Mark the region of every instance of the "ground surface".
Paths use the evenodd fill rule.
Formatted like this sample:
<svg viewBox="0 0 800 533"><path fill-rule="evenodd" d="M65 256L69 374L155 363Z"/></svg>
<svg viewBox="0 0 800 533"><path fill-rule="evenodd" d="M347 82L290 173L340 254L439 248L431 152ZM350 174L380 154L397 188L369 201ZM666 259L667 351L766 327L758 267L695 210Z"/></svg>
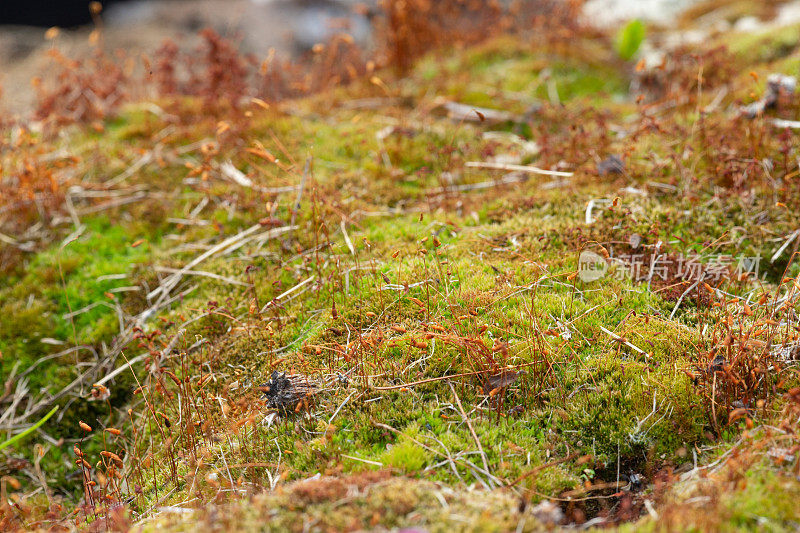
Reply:
<svg viewBox="0 0 800 533"><path fill-rule="evenodd" d="M40 528L74 510L61 525L95 528L136 526L144 530L378 530L413 527L424 530L525 531L564 526L613 526L621 529L790 530L799 528L800 472L796 253L800 189L796 132L775 119L798 120L800 99L785 85L763 112L750 119L741 109L770 95L769 74L798 74L800 26L760 32L714 34L700 47L670 49L663 63L623 62L604 33L500 36L474 46L428 54L401 76L390 70L304 99L210 111L192 97L126 105L117 115L49 137L14 127L6 133L3 166L55 179L4 211L0 323L1 427L13 436L58 404L60 410L34 434L0 451L0 471L8 498L0 516L8 527ZM652 48L671 39L652 32Z"/></svg>

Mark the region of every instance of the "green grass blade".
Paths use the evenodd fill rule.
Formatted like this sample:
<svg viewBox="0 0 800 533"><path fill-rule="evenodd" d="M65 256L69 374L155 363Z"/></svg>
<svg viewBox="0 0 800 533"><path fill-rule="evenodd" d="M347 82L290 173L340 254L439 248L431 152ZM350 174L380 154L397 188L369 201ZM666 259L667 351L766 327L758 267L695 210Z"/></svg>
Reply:
<svg viewBox="0 0 800 533"><path fill-rule="evenodd" d="M55 406L41 419L39 421L29 428L1 443L0 444L0 450L1 450L11 445L20 440L40 427L59 409L59 406Z"/></svg>

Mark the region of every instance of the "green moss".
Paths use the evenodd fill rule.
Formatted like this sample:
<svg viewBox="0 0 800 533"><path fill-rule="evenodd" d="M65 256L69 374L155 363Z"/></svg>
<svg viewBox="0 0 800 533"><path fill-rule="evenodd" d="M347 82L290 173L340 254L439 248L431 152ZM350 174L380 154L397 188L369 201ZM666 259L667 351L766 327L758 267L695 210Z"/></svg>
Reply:
<svg viewBox="0 0 800 533"><path fill-rule="evenodd" d="M631 101L608 102L608 95L626 95L628 68L615 62L608 39L577 39L568 47L502 38L474 48L425 57L407 80L387 80L394 100L373 110L352 100L386 95L368 83L252 113L233 142L216 133L212 118L187 126L176 124L161 141L165 153L178 148L185 160L152 163L128 177L128 185L148 188L150 200L83 220L87 230L66 246L54 245L28 258L27 268L0 288L0 368L5 375L18 360L23 368L74 344L86 344L86 351L45 362L25 378L31 389L62 387L77 376L71 364L93 363L88 350L108 346L119 328L117 308L132 317L151 304L145 295L160 282L154 264L178 268L240 231L263 220L262 237L212 255L187 273L180 287L193 290L141 325L140 339L126 348L126 357L149 356L147 403L135 404L136 439L128 438L129 454L153 452L136 502L137 510L224 498L246 487L278 486L276 492L255 496L252 507L235 500L222 511L167 525L195 530L201 520L228 521L243 529L363 529L423 524L429 530L533 530L540 524L517 511L520 499L509 491L468 491L465 487L518 482L518 490L534 499L616 479L617 467L651 477L685 460L687 450L710 444L724 449L740 437L737 427L724 428L717 440L709 431L705 402L688 375L706 349L706 323L721 320L718 310L670 297L666 290L612 275L588 284L574 276L582 248L622 250L634 232L676 254L707 250L768 258L797 225L798 215L774 202L780 191L768 180L754 177L747 194L726 193L722 164L771 160L776 177L781 170L780 147L769 135L758 145L759 122L737 123L732 117L698 116L695 102L663 108L656 128ZM84 134L74 141L94 155L87 180L120 174L167 124L147 110L133 107L106 124L106 135ZM794 518L787 504L767 502L759 493L796 497L785 478L758 472L723 505L719 528L785 527ZM524 114L523 134L536 135L540 153L520 152L518 139L498 140L484 123L456 123L436 112L442 98ZM117 412L136 385L127 370L112 381L109 404L72 396L63 399L64 418L47 428L54 437L77 436L76 421L128 420ZM272 418L257 387L275 371L304 374L319 385L306 404ZM494 156L555 169L562 162L575 171L569 181L549 183L536 174L510 184L492 183L500 172L464 166ZM216 163L230 159L256 186L233 184L213 171L191 180L185 163L202 164L203 154L184 148L213 135L220 141ZM51 450L45 465L50 477L75 490L69 446ZM764 282L730 281L720 287L744 299L772 287L786 263L773 263ZM596 162L612 152L625 156L625 175L596 176ZM307 156L314 160L301 195L280 188L297 185ZM563 105L524 115L555 90ZM267 239L268 226L293 220L298 229ZM243 149L261 144L280 160L281 167ZM96 432L83 441L94 461L103 442ZM595 208L593 224L586 224L586 202L602 198L610 202ZM382 468L391 469L393 480L359 482ZM744 62L772 60L752 50L737 50ZM501 387L489 381L510 371L522 370ZM197 110L196 102L176 102L174 111ZM725 106L748 87L733 79L736 87ZM759 146L757 158L737 142ZM677 188L668 195L651 180ZM195 387L191 400L178 385ZM481 185L459 192L449 185ZM158 356L176 338L169 357Z"/></svg>
<svg viewBox="0 0 800 533"><path fill-rule="evenodd" d="M422 79L444 86L444 94L461 103L524 113L536 99L549 99L554 89L561 100L585 99L594 102L602 101L610 95L623 94L626 90L625 75L610 56L611 46L605 48L598 46L580 47L573 51L574 55L559 49L550 49L546 46L538 46L532 49L521 45L517 40L500 38L466 53L452 56L447 59L434 55L420 62L418 70Z"/></svg>
<svg viewBox="0 0 800 533"><path fill-rule="evenodd" d="M425 450L416 444L409 440L402 440L394 445L380 456L380 461L386 466L393 467L405 472L415 472L420 470L429 462Z"/></svg>
<svg viewBox="0 0 800 533"><path fill-rule="evenodd" d="M750 33L743 33L739 32L727 35L723 38L729 46L730 51L749 63L767 63L785 58L790 55L794 55L800 35L800 25L790 25L764 32Z"/></svg>

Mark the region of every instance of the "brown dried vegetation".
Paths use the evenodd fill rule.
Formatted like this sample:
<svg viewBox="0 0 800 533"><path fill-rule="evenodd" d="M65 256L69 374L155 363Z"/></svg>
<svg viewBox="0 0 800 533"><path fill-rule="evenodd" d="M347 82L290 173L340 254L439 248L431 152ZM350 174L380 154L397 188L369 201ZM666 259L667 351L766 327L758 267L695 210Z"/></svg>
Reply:
<svg viewBox="0 0 800 533"><path fill-rule="evenodd" d="M260 237L244 273L247 283L213 272L210 277L244 287L244 294L161 315L173 301L187 300L193 289L175 288L183 275L207 275L197 264L141 278L148 297L132 296L125 305L152 311L129 319L113 342L114 355L136 350L136 383L130 410L111 405L109 388L98 382L86 396L109 408L101 416L72 424L74 467L83 490L81 503L65 510L43 482L40 496L22 498L14 476L0 479L0 530L44 527L128 530L131 519L165 503L176 489L198 508L277 487L290 475L280 461L297 461L296 474L325 474L287 488L300 507L344 500L353 486L359 491L390 476L390 469L342 477L342 454L329 451L354 435L337 427L337 414L350 402L362 401L354 415L398 466L422 464L432 455L456 472L466 464L481 483L519 488L522 511L538 493L536 482L545 469L565 464L585 477L569 490L558 480L552 495L572 523L599 516L611 524L637 520L650 511L650 500L613 480L613 465L596 463L597 479L588 455L551 446L569 415L561 407L589 393L641 366L641 382L666 366L690 384L678 409L702 405L710 440L775 423L780 432L767 427L747 450L734 449L717 486L737 485L780 440L782 469L798 474L800 394L786 354L795 354L798 337L793 303L800 288L797 279L783 278L755 304L695 278L684 279L673 267L658 279L633 279L632 288L669 304L674 314L694 303L690 316L702 334L688 343L691 354L656 361L645 351L619 355L621 371L604 369L597 337L566 329L555 317L534 308L550 295L537 283L551 279L572 291L568 305L587 297L563 251L600 250L606 259L645 247L671 259L688 250L681 238L659 247L655 243L685 229L673 220L641 221L625 199L611 201L593 227L524 228L475 239L482 258L506 255L521 259L518 274L494 267L486 287L463 287L457 299L449 295L459 259L446 241L467 230L447 219L420 240L406 235L402 253L347 233L368 226L368 202L342 192L354 184L334 171L328 183L315 180L313 164L298 165L296 147L286 147L270 128L271 148L242 134L252 125L251 104L263 111L286 99L320 93L370 76L369 94L392 94L376 70L387 65L405 73L431 48L472 44L509 30L560 50L583 29L575 19L578 1L557 12L550 3L516 4L508 12L495 2L406 0L386 3L381 48L372 60L344 34L315 48L303 62L242 57L231 42L206 29L202 49L186 55L168 41L155 56L149 81L171 127L213 132L182 160L180 149L154 148L148 159L159 171L177 160L185 171L181 185L201 198L198 213L211 201L220 214L235 205L258 215L250 228L232 235L218 217L206 223L216 231L198 247L211 257L216 237L231 248ZM512 127L538 144L538 167L574 171L569 190L598 183L654 195L681 190L688 200L757 202L760 193L779 203L796 201L799 190L796 150L787 131L776 133L766 117L722 116L704 108L711 95L734 90L735 61L721 48L698 52L680 48L669 63L638 76L642 95L622 133L615 109L585 104L538 103ZM0 200L0 230L16 243L0 252L0 270L43 243L26 244L31 226L54 226L74 208L67 193L80 159L60 156L47 136L39 138L17 124L0 147L4 175ZM38 117L51 125L90 123L97 129L136 95L133 71L100 52L83 63L53 55L63 69L52 86L42 82ZM461 217L495 202L488 221L499 225L523 211L541 208L542 199L511 197L498 181L482 182L487 196L477 199L460 193L441 176L460 172L470 148L449 139L424 148L423 163L442 165L437 191L402 198L406 215L427 213ZM395 405L450 394L454 401L437 413L443 424L467 425L484 467L395 426L408 420L379 421L380 409L363 400L371 394ZM549 410L554 427L534 437L548 452L538 467L528 458L521 473L511 470L501 455L492 474L470 416L493 429L540 408ZM429 169L407 173L392 165L425 131L403 126L391 129L401 150L379 149L370 191L380 197L382 180L411 188ZM651 448L632 464L651 468L653 500L667 501L679 476ZM292 175L301 185L287 187L296 197L279 206L281 188L264 188L253 176ZM312 395L325 402L332 391L343 392L316 425L306 427ZM530 297L523 328L502 304L523 291ZM590 376L581 386L559 390L568 363ZM598 176L597 163L616 152L627 166ZM220 160L238 152L253 168L220 170ZM546 271L529 258L555 252L556 271ZM790 98L768 112L797 115L798 104ZM633 346L628 338L614 334L615 355ZM509 440L496 446L517 457L526 451ZM691 127L676 116L699 109L699 118ZM281 438L284 445L278 460L263 457ZM666 524L685 525L685 517L667 510ZM283 417L282 434L269 433L273 415ZM291 308L292 299L308 292L309 307ZM303 320L324 316L316 331L305 330ZM18 466L35 481L39 463ZM407 514L414 506L397 497L397 513ZM220 186L221 176L242 186L234 191ZM633 246L631 236L647 224L648 232ZM620 401L623 391L604 389L611 401ZM198 222L188 216L173 223L188 227ZM665 138L673 144L666 151L652 144ZM742 288L745 280L732 280L730 290ZM10 381L0 403L11 398ZM405 102L392 113L409 113ZM650 308L640 321L649 326Z"/></svg>

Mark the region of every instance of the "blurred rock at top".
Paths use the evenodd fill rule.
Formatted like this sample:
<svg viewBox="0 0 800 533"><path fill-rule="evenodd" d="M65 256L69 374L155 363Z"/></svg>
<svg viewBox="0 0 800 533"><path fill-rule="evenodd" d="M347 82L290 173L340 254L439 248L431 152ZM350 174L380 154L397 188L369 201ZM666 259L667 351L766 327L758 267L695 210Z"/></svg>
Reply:
<svg viewBox="0 0 800 533"><path fill-rule="evenodd" d="M659 23L668 23L683 10L693 4L697 4L699 0L588 0L584 7L585 14L597 25L613 25L622 21L637 18Z"/></svg>

